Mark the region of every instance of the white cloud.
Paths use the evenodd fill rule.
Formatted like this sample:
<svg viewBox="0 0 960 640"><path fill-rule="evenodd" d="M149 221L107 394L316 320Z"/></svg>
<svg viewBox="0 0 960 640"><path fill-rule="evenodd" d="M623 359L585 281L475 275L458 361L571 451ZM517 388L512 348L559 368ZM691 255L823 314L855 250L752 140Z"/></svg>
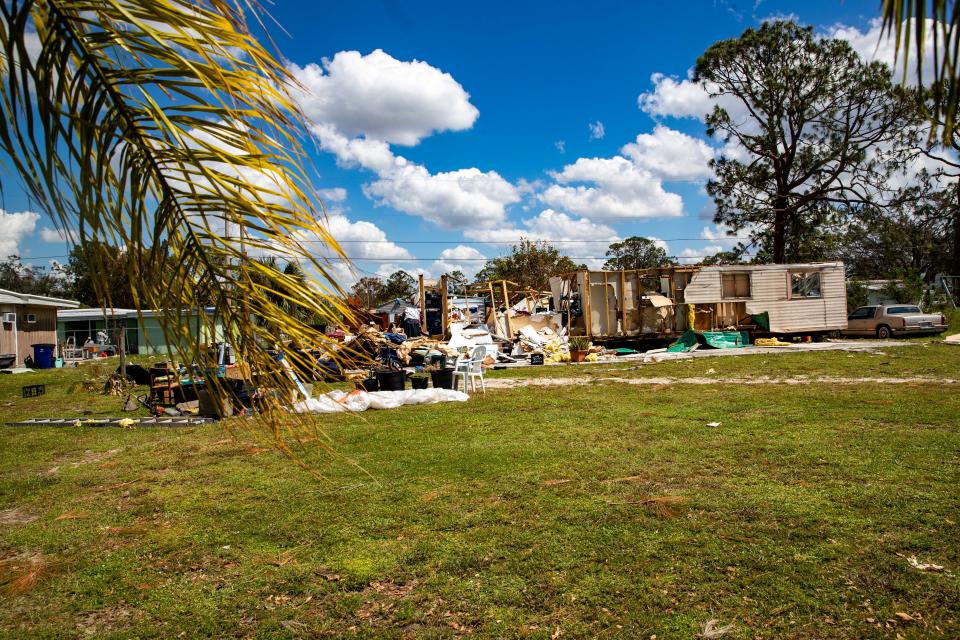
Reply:
<svg viewBox="0 0 960 640"><path fill-rule="evenodd" d="M555 148L562 154L565 153L565 140L559 140L554 143Z"/></svg>
<svg viewBox="0 0 960 640"><path fill-rule="evenodd" d="M703 87L692 79L693 73L691 69L684 79L668 76L662 73L654 73L651 78L654 89L638 96L638 105L641 110L653 117L694 118L702 122L718 103L737 121L746 117L745 108L739 100L728 96L713 99ZM880 19L873 19L866 30L840 24L829 27L823 35L848 41L854 50L866 61L881 61L893 68L896 60L896 44L893 39L882 36L882 24ZM932 78L934 20L927 19L925 31L925 50L923 62L924 76L928 81ZM915 51L911 49L907 77L908 84L917 84ZM894 72L894 77L897 81L904 76L901 56L899 66ZM907 27L911 34L915 33L912 20Z"/></svg>
<svg viewBox="0 0 960 640"><path fill-rule="evenodd" d="M47 227L45 227L40 230L41 239L45 242L52 243L69 243L71 244L76 242L75 233L69 230L65 231Z"/></svg>
<svg viewBox="0 0 960 640"><path fill-rule="evenodd" d="M710 226L704 226L700 234L701 238L719 245L724 249L731 249L739 243L741 239L749 236L753 227L742 229L738 232L733 232L731 228L724 224L715 224Z"/></svg>
<svg viewBox="0 0 960 640"><path fill-rule="evenodd" d="M359 166L379 174L388 172L394 167L396 160L387 143L382 141L364 138L357 138L351 139L339 132L334 125L323 123L317 123L310 126L310 130L320 143L322 149L336 156L337 164L343 167L350 168Z"/></svg>
<svg viewBox="0 0 960 640"><path fill-rule="evenodd" d="M604 259L582 260L584 258L598 258L604 255L609 245L621 239L615 230L609 226L593 222L585 218L575 218L565 213L546 208L533 218L523 219L521 227L506 227L497 229L477 230L468 230L463 234L468 238L480 241L510 244L516 243L523 239L548 241L564 254L584 261L592 268L599 268Z"/></svg>
<svg viewBox="0 0 960 640"><path fill-rule="evenodd" d="M689 70L686 79L680 79L659 73L652 74L651 79L655 89L638 95L638 108L653 117L693 118L703 122L716 105L723 107L735 122L743 120L747 114L746 108L739 99L729 96L711 97L709 93L716 93L716 88L709 86L705 89L700 83L693 80L693 71Z"/></svg>
<svg viewBox="0 0 960 640"><path fill-rule="evenodd" d="M698 262L707 257L713 256L721 251L731 250L751 234L753 227L749 226L735 233L725 224L714 224L703 227L700 233L700 238L709 243L701 247L689 247L682 249L678 255L683 263Z"/></svg>
<svg viewBox="0 0 960 640"><path fill-rule="evenodd" d="M482 228L503 224L507 217L506 207L521 200L520 190L497 173L472 167L433 174L425 167L393 153L390 144L415 144L435 131L470 129L478 114L467 94L453 78L423 62L400 62L378 49L366 57L354 52L341 52L322 65L291 66L291 70L312 93L299 96L306 115L314 122L309 128L324 150L335 155L340 166L364 168L376 174L377 179L363 187L363 194L380 206L385 205L426 220L446 229L469 227Z"/></svg>
<svg viewBox="0 0 960 640"><path fill-rule="evenodd" d="M669 256L669 251L670 251L668 243L666 241L655 236L648 236L647 238L657 247L663 249Z"/></svg>
<svg viewBox="0 0 960 640"><path fill-rule="evenodd" d="M882 21L878 18L871 21L867 30L863 31L857 28L838 24L827 29L827 36L848 41L851 46L864 60L884 62L893 70L893 77L898 81L903 78L903 57L897 58L895 39L882 36ZM925 23L925 50L922 65L926 82L932 81L933 59L933 35L936 25L935 20L927 19ZM906 80L910 84L917 85L916 61L914 39L911 38ZM915 35L915 21L910 20L906 27L911 36Z"/></svg>
<svg viewBox="0 0 960 640"><path fill-rule="evenodd" d="M423 138L440 131L470 129L480 113L470 102L470 96L452 76L422 61L401 61L378 49L364 56L357 51L342 51L320 65L312 63L302 67L291 63L288 68L305 89L296 96L306 116L314 122L330 124L349 138L360 136L393 144L416 145Z"/></svg>
<svg viewBox="0 0 960 640"><path fill-rule="evenodd" d="M520 200L520 195L516 187L493 171L485 172L472 168L432 174L423 166L411 163L403 163L374 182L364 186L363 190L366 195L381 205L388 205L398 210L419 216L445 229L470 228L486 228L502 224L506 219L506 206Z"/></svg>
<svg viewBox="0 0 960 640"><path fill-rule="evenodd" d="M654 87L653 91L642 93L638 98L638 105L640 109L651 116L660 117L674 117L679 118L688 117L703 120L713 107L713 103L707 92L701 87L699 83L693 82L689 73L687 79L682 80L659 73L655 73L650 77Z"/></svg>
<svg viewBox="0 0 960 640"><path fill-rule="evenodd" d="M37 221L40 219L40 214L28 211L9 213L0 208L0 260L4 260L10 255L20 255L20 242L35 231Z"/></svg>
<svg viewBox="0 0 960 640"><path fill-rule="evenodd" d="M725 249L718 245L709 245L699 248L684 248L677 257L682 264L696 263L715 255Z"/></svg>
<svg viewBox="0 0 960 640"><path fill-rule="evenodd" d="M603 139L605 136L605 128L603 123L599 120L588 124L588 128L590 133L590 140L599 139Z"/></svg>
<svg viewBox="0 0 960 640"><path fill-rule="evenodd" d="M501 224L506 217L506 206L521 200L518 189L495 172L483 172L476 168L470 168L432 174L423 166L394 155L386 143L362 138L349 140L332 127L325 125L314 125L311 129L320 141L322 148L336 155L339 164L350 167L358 165L373 171L380 178L363 186L363 193L379 205L388 205L400 211L421 217L447 229L469 226L485 227Z"/></svg>
<svg viewBox="0 0 960 640"><path fill-rule="evenodd" d="M462 244L455 247L444 249L439 255L439 259L433 262L429 270L430 274L435 278L443 274L458 270L462 271L468 279L472 279L485 263L486 257L477 249Z"/></svg>
<svg viewBox="0 0 960 640"><path fill-rule="evenodd" d="M352 258L368 260L404 260L413 258L412 254L406 249L388 240L386 233L373 223L366 221L351 222L345 215L332 215L327 218L325 226L330 234L340 243L345 254Z"/></svg>
<svg viewBox="0 0 960 640"><path fill-rule="evenodd" d="M715 150L703 141L662 125L657 124L652 134L639 134L635 142L622 146L621 153L633 160L635 165L650 172L654 175L665 180L698 180L708 178L713 174L708 165L715 154Z"/></svg>
<svg viewBox="0 0 960 640"><path fill-rule="evenodd" d="M339 187L333 187L335 188L323 189L318 190L318 195L324 202L343 202L347 196L347 192L345 188Z"/></svg>
<svg viewBox="0 0 960 640"><path fill-rule="evenodd" d="M557 183L549 187L540 195L540 199L551 207L572 212L578 215L600 220L637 219L683 216L683 202L679 195L667 192L663 189L661 181L649 171L638 167L632 162L621 156L609 158L581 158L561 171L550 173ZM596 186L564 186L572 183L590 183Z"/></svg>

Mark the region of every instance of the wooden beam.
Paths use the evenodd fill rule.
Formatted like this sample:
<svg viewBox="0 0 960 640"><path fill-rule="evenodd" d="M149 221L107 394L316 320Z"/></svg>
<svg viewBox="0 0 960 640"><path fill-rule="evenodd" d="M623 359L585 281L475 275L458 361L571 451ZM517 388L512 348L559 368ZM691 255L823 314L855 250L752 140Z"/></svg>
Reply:
<svg viewBox="0 0 960 640"><path fill-rule="evenodd" d="M513 340L513 335L512 324L509 316L510 306L506 280L502 280L500 283L502 290L502 294L505 301L505 310L504 312L505 324L507 332L507 338Z"/></svg>
<svg viewBox="0 0 960 640"><path fill-rule="evenodd" d="M634 293L636 297L635 303L638 310L638 334L642 333L643 324L642 315L642 311L640 302L642 293L640 272L638 271L634 271L635 281Z"/></svg>
<svg viewBox="0 0 960 640"><path fill-rule="evenodd" d="M424 274L419 274L419 289L420 311L422 329L424 333L428 333L426 331L427 324L425 301L425 287Z"/></svg>
<svg viewBox="0 0 960 640"><path fill-rule="evenodd" d="M443 338L445 338L447 334L449 309L448 308L448 299L447 276L446 274L442 275L440 280L441 290L441 325Z"/></svg>
<svg viewBox="0 0 960 640"><path fill-rule="evenodd" d="M496 315L497 307L495 299L494 290L492 282L488 282L487 284L489 288L490 302L493 315L493 329L495 334L498 330L498 327Z"/></svg>
<svg viewBox="0 0 960 640"><path fill-rule="evenodd" d="M611 321L609 301L609 291L608 272L604 271L603 274L603 295L605 311L606 325L607 328L606 335L612 335L611 328Z"/></svg>
<svg viewBox="0 0 960 640"><path fill-rule="evenodd" d="M621 326L620 335L626 335L627 328L626 311L626 278L625 271L621 270L620 273L620 293L621 321Z"/></svg>
<svg viewBox="0 0 960 640"><path fill-rule="evenodd" d="M583 271L584 286L581 292L582 302L581 306L584 310L585 326L585 334L588 336L592 336L592 324L591 301L591 294L590 271Z"/></svg>

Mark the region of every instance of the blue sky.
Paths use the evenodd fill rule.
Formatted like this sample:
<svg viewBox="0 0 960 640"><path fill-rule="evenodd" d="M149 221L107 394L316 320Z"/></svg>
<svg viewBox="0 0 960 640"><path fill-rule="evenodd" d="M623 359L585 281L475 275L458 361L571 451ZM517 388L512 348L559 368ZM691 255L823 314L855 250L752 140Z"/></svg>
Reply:
<svg viewBox="0 0 960 640"><path fill-rule="evenodd" d="M707 139L700 119L711 104L686 75L698 56L715 40L734 37L767 17L789 15L824 32L846 36L863 55L883 57L889 50L875 50L879 1L757 2L708 1L687 3L561 2L462 3L381 1L336 3L277 0L271 12L290 34L275 33L277 43L310 93L300 99L313 126L317 188L324 189L333 229L349 255L358 257L356 272L340 274L346 285L351 278L401 268L434 276L453 267L475 272L486 258L502 254L521 236L551 241L578 261L598 265L610 241L636 234L662 239L670 254L690 263L732 243L710 222L710 202L703 192L709 156L721 151L722 142ZM35 203L28 202L8 169L4 167L0 251L16 250L30 263L45 264L68 251Z"/></svg>

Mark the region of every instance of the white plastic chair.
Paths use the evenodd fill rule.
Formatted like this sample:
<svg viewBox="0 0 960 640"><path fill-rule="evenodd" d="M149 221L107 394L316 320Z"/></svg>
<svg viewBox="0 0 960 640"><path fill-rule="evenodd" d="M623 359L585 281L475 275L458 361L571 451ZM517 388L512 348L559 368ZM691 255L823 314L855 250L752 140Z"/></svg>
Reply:
<svg viewBox="0 0 960 640"><path fill-rule="evenodd" d="M476 393L476 379L479 378L482 392L485 394L485 385L483 375L483 361L486 355L486 348L483 346L478 346L473 351L471 358L471 368L468 375L471 382L472 390Z"/></svg>
<svg viewBox="0 0 960 640"><path fill-rule="evenodd" d="M460 377L464 379L464 392L468 394L467 387L467 383L469 380L471 390L476 393L476 378L480 379L482 392L485 393L485 385L483 377L482 363L486 351L484 347L475 347L470 357L465 354L458 355L454 368L453 377L454 382L453 387L457 390L457 378Z"/></svg>

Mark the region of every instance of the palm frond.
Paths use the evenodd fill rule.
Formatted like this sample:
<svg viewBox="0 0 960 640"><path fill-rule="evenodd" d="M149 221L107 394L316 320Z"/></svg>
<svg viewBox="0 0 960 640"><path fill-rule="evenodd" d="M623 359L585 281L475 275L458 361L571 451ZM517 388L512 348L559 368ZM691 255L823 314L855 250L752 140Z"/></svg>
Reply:
<svg viewBox="0 0 960 640"><path fill-rule="evenodd" d="M960 83L958 77L960 58L960 7L952 0L884 0L882 10L882 35L888 38L892 37L895 43L896 63L902 64L904 82L910 67L910 57L912 52L918 82L921 86L928 85L932 93L931 134L946 142L952 137L958 112L957 106L960 99ZM927 51L928 29L932 45L932 80L927 83L924 78L923 60Z"/></svg>
<svg viewBox="0 0 960 640"><path fill-rule="evenodd" d="M0 143L31 194L42 203L59 228L76 229L79 244L102 242L128 250L130 276L138 309L161 309L161 324L169 343L180 345L182 362L200 361L199 347L181 339L187 310L198 307L200 291L214 304L227 338L250 364L263 386L278 389L277 404L285 404L293 384L267 351L287 340L326 347L325 339L298 317L331 322L350 314L326 262L301 240L319 240L328 257L345 257L323 223L322 207L310 187L300 136L303 126L288 89L293 81L280 61L251 35L244 15L260 8L243 0L11 0L0 4L0 107ZM276 255L302 265L309 278L294 277L278 265L248 260L247 255ZM271 433L282 445L285 431L275 423ZM100 297L110 306L111 291L100 290Z"/></svg>

